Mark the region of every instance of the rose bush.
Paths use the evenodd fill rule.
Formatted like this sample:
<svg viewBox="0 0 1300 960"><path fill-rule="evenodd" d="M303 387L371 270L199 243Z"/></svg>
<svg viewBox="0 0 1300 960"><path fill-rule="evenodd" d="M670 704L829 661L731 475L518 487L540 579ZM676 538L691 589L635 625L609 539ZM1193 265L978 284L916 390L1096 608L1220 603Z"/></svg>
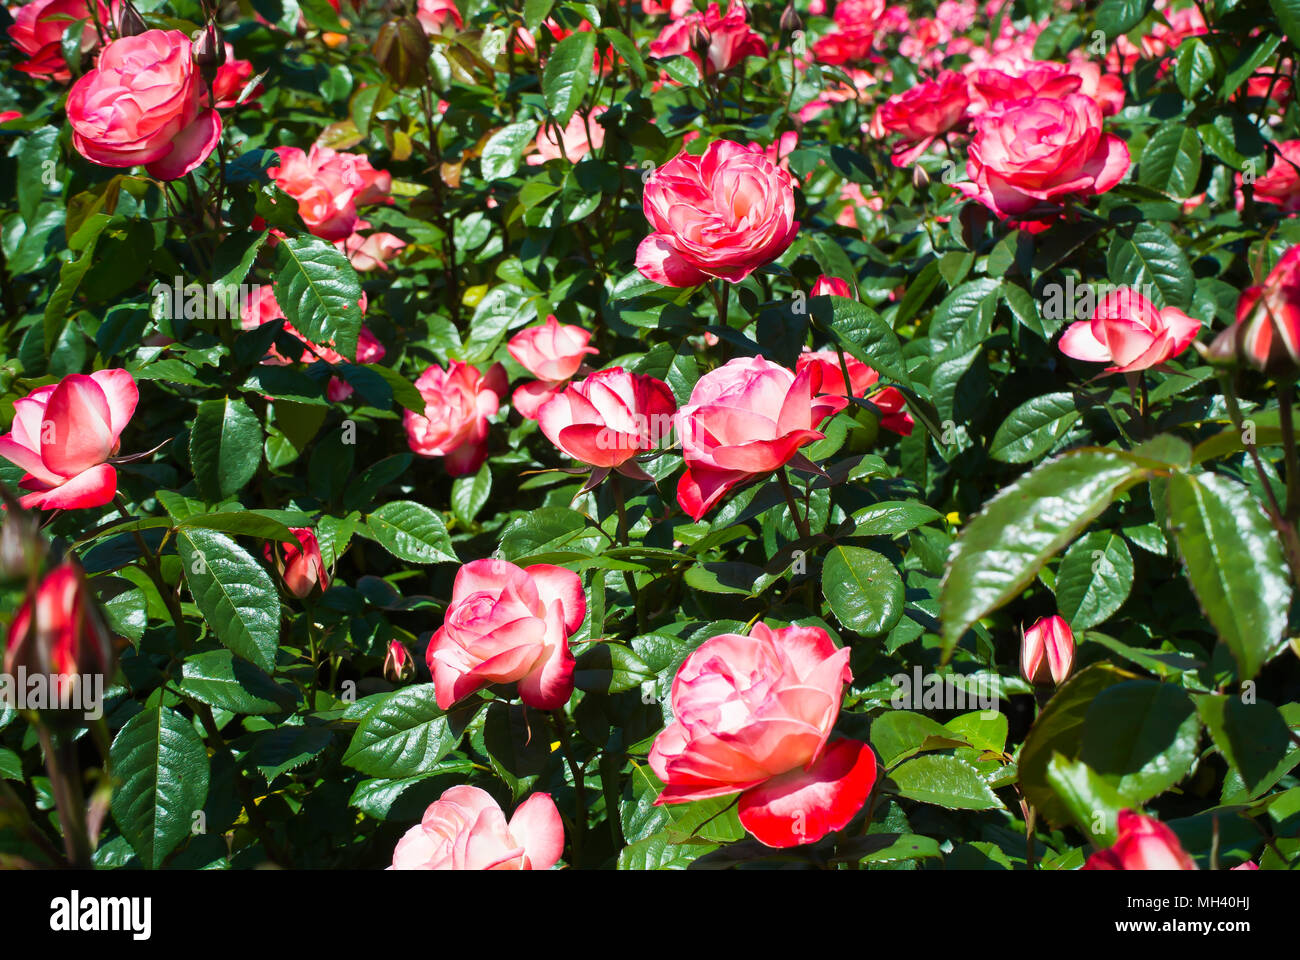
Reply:
<svg viewBox="0 0 1300 960"><path fill-rule="evenodd" d="M96 867L123 881L148 869L859 869L863 870L1294 869L1300 861L1299 645L1300 109L1298 4L1129 0L803 0L774 4L673 0L210 3L36 0L7 14L0 108L0 867ZM20 673L50 676L49 697L5 681Z"/></svg>

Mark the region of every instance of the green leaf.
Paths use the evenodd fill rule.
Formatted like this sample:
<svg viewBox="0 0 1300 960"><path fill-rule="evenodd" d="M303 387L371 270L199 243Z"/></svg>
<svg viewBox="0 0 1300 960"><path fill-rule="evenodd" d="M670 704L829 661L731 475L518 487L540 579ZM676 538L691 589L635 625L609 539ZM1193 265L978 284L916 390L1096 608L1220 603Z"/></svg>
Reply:
<svg viewBox="0 0 1300 960"><path fill-rule="evenodd" d="M949 568L942 583L940 605L945 657L949 655L966 631L979 619L1019 595L1047 561L1082 532L1120 493L1147 477L1147 471L1132 459L1114 451L1083 447L1043 463L1000 492L967 525L951 551Z"/></svg>
<svg viewBox="0 0 1300 960"><path fill-rule="evenodd" d="M715 849L717 844L693 842L674 842L667 831L657 833L629 845L620 851L617 861L617 870L685 870L694 860Z"/></svg>
<svg viewBox="0 0 1300 960"><path fill-rule="evenodd" d="M544 99L548 110L556 122L562 127L567 123L582 99L589 85L592 72L596 37L594 32L578 31L561 40L548 56L542 75L542 87Z"/></svg>
<svg viewBox="0 0 1300 960"><path fill-rule="evenodd" d="M116 786L110 803L114 819L145 867L156 870L181 841L191 834L193 814L203 809L209 788L210 766L205 747L190 721L167 707L149 706L126 722L113 741L110 752Z"/></svg>
<svg viewBox="0 0 1300 960"><path fill-rule="evenodd" d="M255 737L253 746L245 758L246 763L259 771L269 786L284 773L302 766L325 750L332 741L332 732L327 726L287 723L279 727L258 732Z"/></svg>
<svg viewBox="0 0 1300 960"><path fill-rule="evenodd" d="M1195 192L1201 169L1202 151L1199 138L1192 128L1178 124L1161 128L1148 140L1140 159L1138 182L1179 199L1185 199Z"/></svg>
<svg viewBox="0 0 1300 960"><path fill-rule="evenodd" d="M1084 762L1133 806L1138 806L1173 787L1189 773L1198 755L1200 722L1189 695L1175 685L1155 680L1139 679L1111 686L1097 694L1085 715L1079 759Z"/></svg>
<svg viewBox="0 0 1300 960"><path fill-rule="evenodd" d="M967 740L955 734L942 724L922 714L904 710L888 710L872 722L870 733L871 744L880 756L882 765L889 768L924 750L940 750L970 745Z"/></svg>
<svg viewBox="0 0 1300 960"><path fill-rule="evenodd" d="M530 31L536 31L543 21L550 16L555 0L525 0L523 8L524 25Z"/></svg>
<svg viewBox="0 0 1300 960"><path fill-rule="evenodd" d="M1247 487L1228 478L1210 474L1192 476L1176 473L1169 478L1167 489L1167 516L1183 562L1186 575L1206 615L1235 658L1241 680L1252 680L1264 664L1282 649L1292 591L1285 560L1276 533L1257 500Z"/></svg>
<svg viewBox="0 0 1300 960"><path fill-rule="evenodd" d="M895 536L939 519L943 516L935 509L917 501L896 501L875 504L858 511L852 515L856 525L855 536Z"/></svg>
<svg viewBox="0 0 1300 960"><path fill-rule="evenodd" d="M399 559L415 563L459 562L441 516L423 505L410 501L394 501L383 505L369 514L358 532L379 543Z"/></svg>
<svg viewBox="0 0 1300 960"><path fill-rule="evenodd" d="M904 602L904 587L901 577L892 562L880 554L866 548L838 545L832 547L823 565L822 576L822 591L832 611L842 625L864 637L878 636L888 632L901 619Z"/></svg>
<svg viewBox="0 0 1300 960"><path fill-rule="evenodd" d="M1129 285L1145 293L1149 290L1151 299L1160 307L1173 306L1184 310L1189 308L1194 290L1194 276L1181 248L1163 229L1151 223L1138 223L1129 230L1122 228L1114 233L1107 252L1108 276L1112 283Z"/></svg>
<svg viewBox="0 0 1300 960"><path fill-rule="evenodd" d="M1300 0L1269 0L1269 5L1287 38L1293 45L1300 44Z"/></svg>
<svg viewBox="0 0 1300 960"><path fill-rule="evenodd" d="M595 530L588 526L586 519L576 511L563 507L543 507L528 512L510 522L502 532L499 553L502 558L520 564L543 562L562 562L567 559L577 559L590 556L603 539Z"/></svg>
<svg viewBox="0 0 1300 960"><path fill-rule="evenodd" d="M357 340L362 321L359 305L361 289L357 275L349 260L330 243L312 235L304 234L285 238L277 246L277 262L275 282L275 296L289 323L312 343L331 347L350 361L355 359Z"/></svg>
<svg viewBox="0 0 1300 960"><path fill-rule="evenodd" d="M1216 70L1216 62L1213 54L1208 45L1197 37L1190 37L1180 44L1177 49L1177 61L1175 67L1175 78L1178 88L1186 99L1194 99L1206 89Z"/></svg>
<svg viewBox="0 0 1300 960"><path fill-rule="evenodd" d="M1135 679L1135 675L1104 662L1091 665L1073 676L1060 686L1038 716L1025 739L1018 758L1018 768L1021 787L1030 803L1051 823L1061 825L1071 821L1070 812L1048 779L1048 765L1056 753L1071 761L1078 758L1084 734L1084 720L1094 699L1107 688Z"/></svg>
<svg viewBox="0 0 1300 960"><path fill-rule="evenodd" d="M480 160L481 174L485 181L490 181L507 178L513 175L518 168L524 147L534 139L538 130L538 124L532 120L508 125L498 130L489 137L483 148Z"/></svg>
<svg viewBox="0 0 1300 960"><path fill-rule="evenodd" d="M268 672L274 670L280 630L280 605L275 585L263 567L229 537L219 532L195 528L178 528L176 542L186 582L200 611L218 640L230 650Z"/></svg>
<svg viewBox="0 0 1300 960"><path fill-rule="evenodd" d="M260 421L243 401L223 398L199 403L190 437L190 456L197 485L204 498L210 502L219 502L237 493L253 478L261 461L263 437Z"/></svg>
<svg viewBox="0 0 1300 960"><path fill-rule="evenodd" d="M342 759L343 763L372 777L399 778L427 772L457 745L469 719L464 710L446 714L437 707L433 683L405 687L393 693L371 710L360 723ZM482 703L472 702L474 711Z"/></svg>
<svg viewBox="0 0 1300 960"><path fill-rule="evenodd" d="M16 191L19 214L29 228L34 220L37 210L49 187L59 185L54 175L61 157L59 142L60 126L50 125L33 130L23 137L18 148Z"/></svg>
<svg viewBox="0 0 1300 960"><path fill-rule="evenodd" d="M1246 703L1238 696L1206 694L1194 697L1197 711L1210 733L1212 740L1228 764L1239 773L1251 799L1270 787L1295 761L1287 756L1292 742L1286 721L1273 705L1265 701Z"/></svg>
<svg viewBox="0 0 1300 960"><path fill-rule="evenodd" d="M177 523L177 527L198 528L254 537L285 543L300 543L289 527L280 521L253 511L231 511L188 516Z"/></svg>
<svg viewBox="0 0 1300 960"><path fill-rule="evenodd" d="M989 456L1004 463L1029 463L1046 453L1065 438L1082 416L1074 393L1062 392L1036 397L1016 407L1006 418L996 432L990 445Z"/></svg>
<svg viewBox="0 0 1300 960"><path fill-rule="evenodd" d="M911 381L897 336L886 322L871 308L857 301L837 296L811 298L809 302L810 311L821 328L828 331L843 350L882 374L905 386L911 386Z"/></svg>
<svg viewBox="0 0 1300 960"><path fill-rule="evenodd" d="M985 810L1005 808L975 767L955 757L939 755L926 755L909 760L892 771L889 776L899 795L924 803L933 804L950 809Z"/></svg>
<svg viewBox="0 0 1300 960"><path fill-rule="evenodd" d="M188 656L182 666L182 677L178 685L183 692L208 705L237 714L264 715L280 713L292 708L296 698L291 690L279 685L267 674L243 659L238 659L228 650L215 650Z"/></svg>
<svg viewBox="0 0 1300 960"><path fill-rule="evenodd" d="M1117 534L1107 531L1094 531L1079 539L1066 553L1057 571L1055 588L1058 611L1076 631L1089 628L1105 621L1123 605L1133 586L1134 567L1131 555L1123 539Z"/></svg>
<svg viewBox="0 0 1300 960"><path fill-rule="evenodd" d="M1098 847L1110 846L1115 842L1118 813L1130 804L1116 790L1113 786L1081 762L1068 760L1059 753L1054 753L1048 763L1046 770L1047 780L1077 828Z"/></svg>
<svg viewBox="0 0 1300 960"><path fill-rule="evenodd" d="M460 523L467 526L472 524L474 519L487 502L492 486L492 477L489 464L484 463L474 475L458 477L453 483L451 494L451 506L453 514Z"/></svg>
<svg viewBox="0 0 1300 960"><path fill-rule="evenodd" d="M1103 0L1096 10L1096 25L1112 40L1136 27L1147 14L1151 8L1153 0Z"/></svg>

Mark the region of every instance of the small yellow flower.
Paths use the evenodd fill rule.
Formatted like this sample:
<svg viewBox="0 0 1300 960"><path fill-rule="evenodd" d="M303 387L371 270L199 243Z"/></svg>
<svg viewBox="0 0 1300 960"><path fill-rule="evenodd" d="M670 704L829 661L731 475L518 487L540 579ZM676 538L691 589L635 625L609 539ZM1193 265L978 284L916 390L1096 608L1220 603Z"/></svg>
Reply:
<svg viewBox="0 0 1300 960"><path fill-rule="evenodd" d="M955 511L946 514L945 519L950 526L959 526L961 523L961 518L959 513Z"/></svg>

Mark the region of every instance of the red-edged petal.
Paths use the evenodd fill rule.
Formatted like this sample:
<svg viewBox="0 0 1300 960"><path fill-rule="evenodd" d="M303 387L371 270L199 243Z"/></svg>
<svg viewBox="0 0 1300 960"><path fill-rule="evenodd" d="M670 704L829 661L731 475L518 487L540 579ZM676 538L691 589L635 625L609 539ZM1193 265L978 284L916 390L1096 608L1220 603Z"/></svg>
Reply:
<svg viewBox="0 0 1300 960"><path fill-rule="evenodd" d="M20 504L25 508L48 509L81 509L101 506L110 502L116 493L116 471L110 464L101 464L85 471L59 486L29 494L20 499Z"/></svg>
<svg viewBox="0 0 1300 960"><path fill-rule="evenodd" d="M208 157L219 141L222 130L222 122L218 113L214 108L203 112L173 139L170 153L145 166L148 172L159 179L172 180L180 178L200 165ZM345 235L351 234L351 229Z"/></svg>
<svg viewBox="0 0 1300 960"><path fill-rule="evenodd" d="M564 832L562 820L552 797L546 793L535 793L517 808L509 822L509 832L516 841L524 847L528 868L532 870L546 870L553 866L562 856L564 844Z"/></svg>
<svg viewBox="0 0 1300 960"><path fill-rule="evenodd" d="M876 762L874 753L868 744L850 739L831 742L820 759L809 770L796 770L772 779L743 793L739 802L739 815L742 825L766 846L781 848L816 842L829 833L843 828L864 805L876 780Z"/></svg>
<svg viewBox="0 0 1300 960"><path fill-rule="evenodd" d="M709 276L687 262L668 238L661 234L650 234L640 243L636 256L636 267L646 278L666 286L677 287L695 286L709 280Z"/></svg>
<svg viewBox="0 0 1300 960"><path fill-rule="evenodd" d="M525 568L525 572L531 577L543 607L548 609L555 600L559 600L563 607L563 622L567 635L572 635L581 625L586 615L586 602L580 576L565 568L548 564L538 564Z"/></svg>

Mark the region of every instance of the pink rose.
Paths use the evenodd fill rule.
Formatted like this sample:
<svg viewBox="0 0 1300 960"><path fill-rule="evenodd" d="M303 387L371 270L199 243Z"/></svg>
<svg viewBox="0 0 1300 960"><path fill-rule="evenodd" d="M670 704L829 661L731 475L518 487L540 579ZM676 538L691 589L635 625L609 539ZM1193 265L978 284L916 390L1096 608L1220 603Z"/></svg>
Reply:
<svg viewBox="0 0 1300 960"><path fill-rule="evenodd" d="M586 355L598 353L596 348L588 346L592 334L577 325L560 324L553 314L548 316L545 325L527 328L514 335L507 344L508 353L538 380L518 387L512 397L512 405L527 419L536 419L539 408L564 388L565 382L577 372Z"/></svg>
<svg viewBox="0 0 1300 960"><path fill-rule="evenodd" d="M213 150L221 136L222 124L216 109L201 105L205 88L192 58L191 41L180 30L153 30L112 41L100 52L97 65L73 85L65 107L73 130L73 146L88 160L107 167L130 167L143 164L151 175L166 180L177 179L199 166Z"/></svg>
<svg viewBox="0 0 1300 960"><path fill-rule="evenodd" d="M573 692L574 659L568 647L568 638L579 629L586 615L585 596L579 575L561 567L541 563L523 569L505 560L483 559L464 564L457 572L443 626L432 636L425 658L435 684L437 705L443 710L489 684L517 683L523 703L541 710L560 709Z"/></svg>
<svg viewBox="0 0 1300 960"><path fill-rule="evenodd" d="M961 75L951 71L944 71L934 79L917 85L891 98L881 106L878 115L880 125L885 131L902 135L890 161L898 168L912 164L930 147L936 137L954 128L963 119L968 102L967 82Z"/></svg>
<svg viewBox="0 0 1300 960"><path fill-rule="evenodd" d="M344 240L352 234L358 223L357 206L385 201L391 190L391 174L373 168L365 156L342 153L314 143L308 154L294 147L279 147L275 149L280 165L267 168L278 187L298 201L300 217L312 233L330 241Z"/></svg>
<svg viewBox="0 0 1300 960"><path fill-rule="evenodd" d="M636 265L643 275L654 282L673 287L695 286L715 277L736 283L786 251L800 227L794 217L794 190L790 175L761 154L729 140L714 141L698 158L684 152L655 171L644 188L643 209L655 232L646 237L637 248Z"/></svg>
<svg viewBox="0 0 1300 960"><path fill-rule="evenodd" d="M1123 109L1125 102L1125 94L1121 78L1111 73L1103 74L1100 65L1088 59L1077 59L1071 61L1068 66L1069 70L1081 78L1081 85L1078 92L1093 98L1098 104L1104 116L1113 116Z"/></svg>
<svg viewBox="0 0 1300 960"><path fill-rule="evenodd" d="M1092 320L1073 322L1057 344L1066 355L1079 360L1110 363L1105 372L1129 372L1143 370L1161 363L1183 352L1200 333L1201 323L1174 307L1159 309L1136 289L1121 287L1106 294L1098 301Z"/></svg>
<svg viewBox="0 0 1300 960"><path fill-rule="evenodd" d="M539 427L558 449L578 461L599 468L620 468L635 455L666 446L677 405L670 388L662 381L650 376L625 372L620 366L590 375L579 383L572 385L543 404L538 412Z"/></svg>
<svg viewBox="0 0 1300 960"><path fill-rule="evenodd" d="M801 446L824 438L815 428L821 421L845 408L848 402L845 398L818 396L821 385L821 366L808 364L796 374L761 357L736 358L701 377L694 386L688 404L678 412L677 424L686 470L677 487L678 504L697 521L737 485L779 469L796 456Z"/></svg>
<svg viewBox="0 0 1300 960"><path fill-rule="evenodd" d="M329 586L329 577L326 571L316 535L311 528L290 528L291 532L297 537L302 546L289 542L280 543L280 557L278 561L269 542L265 547L267 559L275 564L288 591L300 600L315 593L327 590Z"/></svg>
<svg viewBox="0 0 1300 960"><path fill-rule="evenodd" d="M688 14L667 24L650 46L650 56L662 59L677 55L688 56L705 75L726 72L739 67L747 56L766 57L768 53L767 43L749 27L747 10L742 0L732 0L724 16L717 3L711 3L703 14L696 12ZM700 43L706 47L706 58L702 60L697 47Z"/></svg>
<svg viewBox="0 0 1300 960"><path fill-rule="evenodd" d="M675 19L683 18L694 11L694 5L693 0L648 0L641 0L642 11L648 16L668 15Z"/></svg>
<svg viewBox="0 0 1300 960"><path fill-rule="evenodd" d="M119 453L119 437L135 411L139 394L132 376L124 370L105 370L88 375L70 374L55 384L43 386L14 402L14 417L10 432L0 436L0 455L26 472L19 485L32 492L19 499L22 507L36 509L77 509L101 506L111 501L116 493L116 470L107 460Z"/></svg>
<svg viewBox="0 0 1300 960"><path fill-rule="evenodd" d="M15 64L15 69L33 76L65 82L72 78L62 51L62 41L69 28L89 21L89 9L87 0L35 0L13 10L14 22L7 31L17 50L28 58L24 62ZM80 47L82 53L91 50L99 41L95 28L91 25L81 34ZM108 11L102 2L97 2L100 22L108 21Z"/></svg>
<svg viewBox="0 0 1300 960"><path fill-rule="evenodd" d="M507 388L505 370L500 364L494 364L485 376L470 364L454 361L446 371L436 365L429 366L414 383L427 404L422 416L409 410L403 412L403 421L410 449L418 455L426 457L444 457L447 473L454 477L476 472L488 456L488 418L496 413Z"/></svg>
<svg viewBox="0 0 1300 960"><path fill-rule="evenodd" d="M829 635L821 628L793 626L774 630L759 622L749 636L725 634L708 639L685 659L673 680L671 698L673 721L654 741L648 763L665 786L655 804L687 802L740 792L739 817L746 829L767 846L786 847L815 842L846 825L864 805L876 780L876 760L870 745L858 741L829 739L840 709L845 684L852 679L847 648L836 649Z"/></svg>
<svg viewBox="0 0 1300 960"><path fill-rule="evenodd" d="M1254 181L1254 194L1256 201L1277 206L1284 213L1290 214L1300 212L1300 175L1296 169L1296 164L1300 164L1300 140L1289 140L1275 145L1278 153L1268 171ZM1234 175L1238 191L1242 188L1242 176L1239 172Z"/></svg>
<svg viewBox="0 0 1300 960"><path fill-rule="evenodd" d="M812 364L821 368L821 393L839 397L861 397L867 399L881 410L880 427L903 436L910 436L914 426L914 420L908 412L904 395L895 386L872 390L879 380L878 372L850 355L844 355L844 364L849 372L849 389L846 388L839 355L835 350L812 351L807 348L797 359L797 372Z"/></svg>
<svg viewBox="0 0 1300 960"><path fill-rule="evenodd" d="M968 198L976 199L1002 219L1031 218L1043 208L1054 215L1067 198L1090 196L1108 191L1121 181L1130 166L1128 148L1122 139L1102 131L1102 115L1095 99L1079 94L1069 94L1059 99L1041 98L1000 102L975 120L976 132L970 146L967 171L972 181L954 184Z"/></svg>
<svg viewBox="0 0 1300 960"><path fill-rule="evenodd" d="M1112 847L1092 854L1081 869L1088 870L1197 870L1195 862L1182 847L1176 835L1168 826L1154 819L1131 810L1121 810L1117 819L1117 841Z"/></svg>
<svg viewBox="0 0 1300 960"><path fill-rule="evenodd" d="M448 789L428 807L420 824L410 829L396 845L390 870L548 870L559 860L563 852L564 839L563 822L549 793L535 793L518 807L508 823L501 809L487 792L474 786L460 785Z"/></svg>
<svg viewBox="0 0 1300 960"><path fill-rule="evenodd" d="M1052 61L1024 61L1012 69L983 68L974 70L969 77L975 102L973 112L981 112L1000 102L1035 98L1060 99L1081 89L1083 79L1064 64Z"/></svg>
<svg viewBox="0 0 1300 960"><path fill-rule="evenodd" d="M560 143L556 141L554 128L546 124L540 129L535 142L536 151L526 158L528 165L539 165L547 161L562 158L574 163L594 149L599 149L604 142L605 130L597 119L606 112L606 107L594 107L586 117L581 112L575 112L561 133ZM587 139L590 131L590 143Z"/></svg>
<svg viewBox="0 0 1300 960"><path fill-rule="evenodd" d="M405 241L389 232L377 231L364 235L359 231L369 229L370 223L359 219L355 225L355 232L345 239L335 242L335 246L349 258L354 269L360 272L369 272L377 269L387 271L386 263L398 255L407 245Z"/></svg>
<svg viewBox="0 0 1300 960"><path fill-rule="evenodd" d="M853 294L847 282L840 278L820 275L811 292L811 296L831 295L852 298Z"/></svg>

